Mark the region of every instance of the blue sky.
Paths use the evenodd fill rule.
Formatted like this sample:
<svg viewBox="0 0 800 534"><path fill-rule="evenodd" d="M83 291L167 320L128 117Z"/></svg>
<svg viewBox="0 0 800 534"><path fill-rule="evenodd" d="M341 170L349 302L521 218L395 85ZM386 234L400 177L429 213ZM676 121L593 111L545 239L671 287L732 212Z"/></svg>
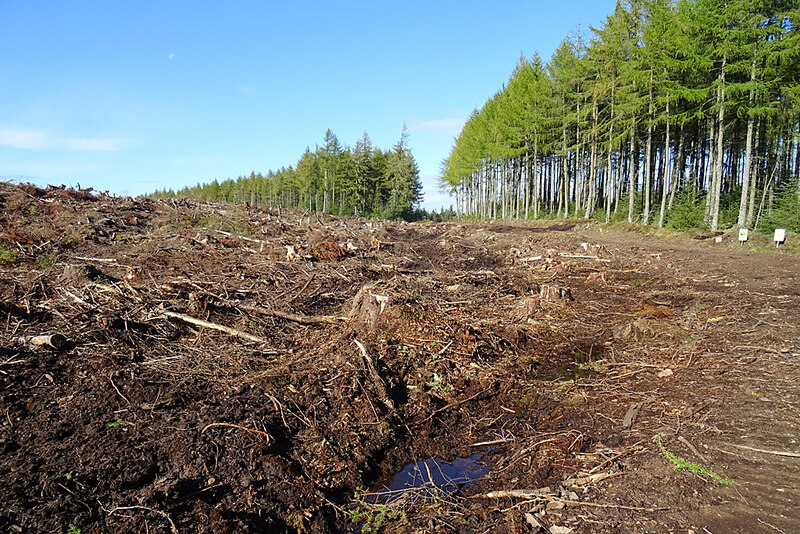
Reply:
<svg viewBox="0 0 800 534"><path fill-rule="evenodd" d="M321 144L325 130L331 128L343 144L352 146L365 130L377 146L388 149L399 139L403 123L408 124L411 147L419 165L428 209L448 205L451 201L436 190L436 175L466 117L498 89L508 77L521 53L529 57L536 51L546 61L563 38L580 27L599 26L614 7L614 0L508 1L305 2L267 1L196 2L35 1L0 0L0 179L83 186L130 196L221 179L294 165L306 147Z"/></svg>

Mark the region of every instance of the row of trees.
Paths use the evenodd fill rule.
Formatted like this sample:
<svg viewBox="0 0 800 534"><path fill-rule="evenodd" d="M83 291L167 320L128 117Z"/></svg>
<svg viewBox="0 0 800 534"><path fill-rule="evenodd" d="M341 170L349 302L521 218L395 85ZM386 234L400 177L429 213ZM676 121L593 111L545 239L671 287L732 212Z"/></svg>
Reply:
<svg viewBox="0 0 800 534"><path fill-rule="evenodd" d="M210 201L222 200L235 203L248 203L259 206L321 211L339 215L356 215L392 218L414 213L414 208L422 201L422 189L417 164L408 145L408 133L404 125L400 139L389 151L375 148L366 132L356 143L354 148L342 147L335 134L329 128L325 134L323 143L312 152L308 147L296 165L263 174L253 172L249 175L185 188L177 192L170 190L156 191L153 196L158 197L181 196Z"/></svg>
<svg viewBox="0 0 800 534"><path fill-rule="evenodd" d="M629 0L618 2L615 10L587 42L578 36L564 40L546 65L539 57L521 58L506 85L469 117L442 167L442 186L456 195L457 213L482 217L595 216L661 226L689 212L714 230L723 225L754 226L760 214L800 203L798 186L800 117L800 11L795 0Z"/></svg>

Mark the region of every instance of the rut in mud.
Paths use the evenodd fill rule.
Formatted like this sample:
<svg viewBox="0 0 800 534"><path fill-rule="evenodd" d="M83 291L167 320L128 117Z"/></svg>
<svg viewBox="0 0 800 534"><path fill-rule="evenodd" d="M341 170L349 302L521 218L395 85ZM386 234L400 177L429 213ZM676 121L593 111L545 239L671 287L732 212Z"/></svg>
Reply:
<svg viewBox="0 0 800 534"><path fill-rule="evenodd" d="M0 529L12 532L67 532L71 525L85 532L348 532L363 528L396 532L522 532L557 526L580 532L664 532L713 525L746 509L741 487L727 488L686 471L676 472L652 438L659 436L664 448L735 479L747 449L720 445L729 442L753 448L791 450L796 423L761 448L741 437L746 421L761 420L751 435L770 427L757 416L776 401L788 418L797 411L796 393L782 388L780 401L754 388L753 378L782 370L797 377L797 321L786 311L797 305L797 258L718 249L711 243L663 245L627 234L598 232L594 224L571 222L541 226L485 224L405 224L282 212L190 201L113 198L78 190L3 185L0 191L1 298L0 398L1 444ZM785 530L794 520L789 504L798 491L787 483L766 514L751 517ZM61 334L67 341L60 349L30 343L33 336ZM780 282L759 275L765 267L784 274ZM761 496L768 490L753 478L754 468L746 472Z"/></svg>

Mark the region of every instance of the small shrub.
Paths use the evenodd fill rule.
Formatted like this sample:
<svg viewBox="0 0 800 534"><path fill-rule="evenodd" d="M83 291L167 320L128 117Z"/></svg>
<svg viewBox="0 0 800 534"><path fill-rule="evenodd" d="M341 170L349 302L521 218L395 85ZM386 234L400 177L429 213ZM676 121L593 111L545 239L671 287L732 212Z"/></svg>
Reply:
<svg viewBox="0 0 800 534"><path fill-rule="evenodd" d="M398 521L404 524L408 523L406 513L401 507L401 505L383 504L373 504L367 503L357 497L357 500L354 508L350 510L347 514L351 522L356 523L362 523L361 532L364 534L376 534L381 531L387 522L394 521Z"/></svg>
<svg viewBox="0 0 800 534"><path fill-rule="evenodd" d="M703 228L705 225L704 221L705 207L701 199L690 193L682 193L677 195L674 201L672 210L666 214L666 227L680 231L684 231L692 229Z"/></svg>
<svg viewBox="0 0 800 534"><path fill-rule="evenodd" d="M777 194L774 208L769 212L764 214L758 225L758 231L770 234L774 232L775 228L784 228L793 233L800 233L800 199L798 196L797 185L781 189Z"/></svg>
<svg viewBox="0 0 800 534"><path fill-rule="evenodd" d="M663 445L659 436L656 436L655 441L662 452L669 461L673 464L676 471L681 470L688 470L693 472L699 476L704 476L712 479L721 484L726 485L734 484L732 480L724 478L701 465L690 462L679 457L670 451Z"/></svg>
<svg viewBox="0 0 800 534"><path fill-rule="evenodd" d="M453 388L451 385L446 383L445 377L434 372L433 376L433 380L426 383L427 386L433 391L437 393L441 396L445 396L451 392Z"/></svg>
<svg viewBox="0 0 800 534"><path fill-rule="evenodd" d="M17 254L16 250L9 248L5 245L0 245L0 262L4 262L11 263L15 262L17 258Z"/></svg>
<svg viewBox="0 0 800 534"><path fill-rule="evenodd" d="M53 256L49 254L45 253L38 256L37 255L36 262L40 269L44 270L48 269L52 267L57 263L57 259Z"/></svg>

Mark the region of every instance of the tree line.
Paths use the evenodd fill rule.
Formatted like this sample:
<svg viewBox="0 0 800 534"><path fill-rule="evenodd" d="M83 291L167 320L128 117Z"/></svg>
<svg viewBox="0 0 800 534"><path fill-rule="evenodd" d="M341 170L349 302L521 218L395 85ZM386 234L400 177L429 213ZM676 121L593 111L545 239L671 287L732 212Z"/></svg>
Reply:
<svg viewBox="0 0 800 534"><path fill-rule="evenodd" d="M366 132L353 147L342 147L336 135L329 128L325 133L322 145L317 145L313 153L308 147L295 165L262 174L254 172L246 176L187 187L176 192L168 189L154 192L153 197L183 196L208 201L222 201L274 208L288 208L330 213L336 215L351 215L390 218L420 216L416 208L422 199L422 188L417 164L408 144L408 132L404 124L399 141L390 149L385 150L375 147Z"/></svg>
<svg viewBox="0 0 800 534"><path fill-rule="evenodd" d="M461 215L495 218L584 217L665 226L751 227L782 224L800 232L800 147L800 58L798 2L777 0L629 0L619 2L600 28L591 28L591 36L565 38L546 65L537 55L520 59L506 84L469 117L442 166L441 185L456 197L456 212Z"/></svg>

